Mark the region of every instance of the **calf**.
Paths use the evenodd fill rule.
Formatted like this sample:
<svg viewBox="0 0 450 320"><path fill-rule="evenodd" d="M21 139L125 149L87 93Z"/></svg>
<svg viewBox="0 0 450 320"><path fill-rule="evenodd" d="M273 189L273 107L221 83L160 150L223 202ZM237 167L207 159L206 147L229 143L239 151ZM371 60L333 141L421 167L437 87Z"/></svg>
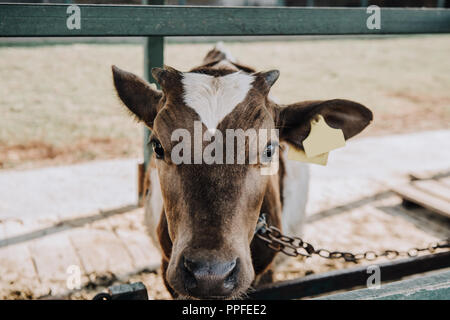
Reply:
<svg viewBox="0 0 450 320"><path fill-rule="evenodd" d="M267 273L268 275L276 253L254 236L256 224L261 213L266 214L268 224L275 226L290 234L301 234L308 189L309 174L306 164L285 160L285 151L288 144L303 150L302 142L309 134L311 121L321 114L329 126L342 130L347 140L362 131L372 120L372 112L362 105L348 100L305 101L288 105L278 105L269 96L269 92L279 75L278 71L259 72L237 63L222 50L217 47L207 54L202 65L187 72L181 72L169 67L152 69L152 73L162 90L156 90L139 77L113 66L114 85L120 98L133 115L152 130L150 141L154 151L146 176L145 218L151 236L162 251L162 272L165 284L172 296L180 298L210 298L231 299L241 297ZM223 139L218 136L229 132L245 132L245 141L240 148L234 145L235 139ZM214 145L212 156L216 161L208 161L203 157L210 145ZM256 133L265 130L278 133L253 136L247 133L254 129ZM261 146L255 155L249 150L252 140ZM217 157L223 152L231 155L226 162ZM235 161L242 155L245 162ZM184 145L180 150L181 137Z"/></svg>

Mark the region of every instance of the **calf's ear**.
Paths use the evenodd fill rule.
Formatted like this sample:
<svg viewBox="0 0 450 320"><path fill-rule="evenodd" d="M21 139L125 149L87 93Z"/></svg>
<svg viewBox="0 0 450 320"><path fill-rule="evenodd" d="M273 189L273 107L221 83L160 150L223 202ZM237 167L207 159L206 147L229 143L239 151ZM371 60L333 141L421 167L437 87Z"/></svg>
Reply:
<svg viewBox="0 0 450 320"><path fill-rule="evenodd" d="M342 130L346 140L354 136L363 130L373 119L373 114L369 109L362 105L353 101L339 99L320 101L306 101L277 108L277 126L280 131L280 139L289 142L298 148L303 149L303 140L308 137L311 127L311 121L321 115L329 126L333 128Z"/></svg>
<svg viewBox="0 0 450 320"><path fill-rule="evenodd" d="M159 103L162 97L162 93L159 91L152 88L149 83L132 73L122 70L116 66L112 66L112 69L114 84L119 97L129 110L136 118L138 121L142 121L151 128L153 127L153 122L156 116Z"/></svg>

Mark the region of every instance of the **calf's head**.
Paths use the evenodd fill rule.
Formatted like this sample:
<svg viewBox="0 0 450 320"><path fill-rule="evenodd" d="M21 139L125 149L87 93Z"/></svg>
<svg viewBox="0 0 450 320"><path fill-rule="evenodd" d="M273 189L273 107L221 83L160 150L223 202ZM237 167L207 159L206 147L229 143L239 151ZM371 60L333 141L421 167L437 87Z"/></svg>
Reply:
<svg viewBox="0 0 450 320"><path fill-rule="evenodd" d="M227 70L195 69L190 72L180 72L170 67L154 69L152 73L163 91L156 90L143 80L132 74L113 67L114 84L120 98L136 118L144 123L152 130L151 141L154 151L163 199L164 214L170 245L164 252L168 261L167 280L171 288L181 297L210 298L231 298L239 296L247 291L255 277L250 247L263 202L268 203L269 219L278 224L281 216L281 198L279 190L279 177L276 171L279 143L283 141L300 148L310 129L310 121L321 114L330 126L342 129L346 139L355 135L367 126L372 119L372 113L362 105L346 100L311 101L284 106L277 105L268 98L269 89L278 78L278 71L251 74ZM250 147L257 145L256 152Z"/></svg>

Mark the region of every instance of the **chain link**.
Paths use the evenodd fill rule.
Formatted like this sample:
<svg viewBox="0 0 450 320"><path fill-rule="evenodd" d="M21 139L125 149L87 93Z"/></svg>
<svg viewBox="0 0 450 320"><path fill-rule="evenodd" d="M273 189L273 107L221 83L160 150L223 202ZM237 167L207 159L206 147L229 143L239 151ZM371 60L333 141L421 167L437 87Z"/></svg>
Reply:
<svg viewBox="0 0 450 320"><path fill-rule="evenodd" d="M371 261L375 260L381 257L385 257L389 259L393 259L404 256L407 257L416 257L420 253L426 251L432 253L439 249L450 249L450 238L431 243L427 247L419 248L412 248L405 251L391 250L385 250L381 252L368 251L361 253L353 254L355 253L340 251L330 251L322 248L316 249L309 243L303 241L300 237L283 235L279 229L273 226L268 226L264 216L258 223L257 229L255 235L260 239L265 242L268 247L275 251L280 252L292 257L296 257L300 256L309 257L316 255L326 259L338 259L342 258L347 262L352 262L356 263L362 260Z"/></svg>

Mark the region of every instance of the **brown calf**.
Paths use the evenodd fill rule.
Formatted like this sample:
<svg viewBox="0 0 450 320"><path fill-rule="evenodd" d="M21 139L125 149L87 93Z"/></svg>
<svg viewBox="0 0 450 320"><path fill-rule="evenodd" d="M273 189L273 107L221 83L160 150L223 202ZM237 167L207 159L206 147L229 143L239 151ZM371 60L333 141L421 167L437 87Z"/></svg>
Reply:
<svg viewBox="0 0 450 320"><path fill-rule="evenodd" d="M240 298L271 266L275 253L253 235L260 213L265 213L269 224L281 228L288 233L299 234L303 222L309 179L307 165L285 160L283 146L290 144L302 150L302 141L308 136L311 120L321 114L331 127L342 129L346 140L361 132L372 120L372 112L360 104L346 100L308 101L282 106L269 99L269 90L279 76L279 71L259 72L238 64L221 50L215 49L207 54L203 65L188 72L181 72L169 67L155 68L152 72L163 90L155 90L145 81L132 74L113 66L114 83L119 97L137 119L143 122L152 130L151 141L154 151L147 175L146 220L150 234L161 249L163 275L166 286L175 298ZM226 141L217 135L230 132L247 133L253 129L257 132L279 130L277 135L255 136L245 134L244 148L234 147L235 138ZM261 169L272 167L276 157L278 170L273 174L262 174ZM253 159L249 148L252 140L258 141L259 149ZM212 157L217 161L208 161L202 156L213 147ZM219 157L224 153L228 156L231 151L231 163ZM242 155L245 163L236 161ZM181 137L184 144L180 150Z"/></svg>

